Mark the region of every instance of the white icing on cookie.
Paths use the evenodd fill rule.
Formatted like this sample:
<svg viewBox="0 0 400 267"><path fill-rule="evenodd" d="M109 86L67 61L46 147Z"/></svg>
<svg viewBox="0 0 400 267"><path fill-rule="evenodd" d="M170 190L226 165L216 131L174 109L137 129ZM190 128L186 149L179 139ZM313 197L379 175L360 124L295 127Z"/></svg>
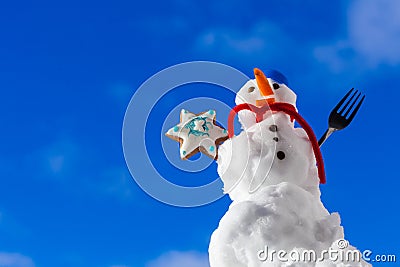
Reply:
<svg viewBox="0 0 400 267"><path fill-rule="evenodd" d="M186 159L194 154L199 150L214 159L217 157L217 146L219 143L227 138L228 134L226 130L216 125L215 120L216 114L214 110L210 110L199 114L195 114L183 109L180 116L180 123L167 131L166 135L172 139L181 141L180 152L181 159Z"/></svg>

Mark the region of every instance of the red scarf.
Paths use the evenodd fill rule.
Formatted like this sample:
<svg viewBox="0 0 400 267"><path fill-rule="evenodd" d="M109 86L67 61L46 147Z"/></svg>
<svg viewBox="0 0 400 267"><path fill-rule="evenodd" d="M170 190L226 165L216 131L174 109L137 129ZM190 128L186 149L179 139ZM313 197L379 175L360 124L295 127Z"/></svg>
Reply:
<svg viewBox="0 0 400 267"><path fill-rule="evenodd" d="M316 160L318 169L318 174L321 184L326 184L326 178L323 159L317 139L311 127L299 113L298 113L293 105L286 103L279 102L275 102L270 104L259 107L246 103L235 106L231 111L228 118L228 130L229 138L232 138L234 135L234 126L233 124L235 115L240 111L245 109L254 112L256 115L256 121L257 123L263 120L263 116L268 110L275 111L281 111L289 115L293 121L294 118L299 124L306 132L311 143Z"/></svg>

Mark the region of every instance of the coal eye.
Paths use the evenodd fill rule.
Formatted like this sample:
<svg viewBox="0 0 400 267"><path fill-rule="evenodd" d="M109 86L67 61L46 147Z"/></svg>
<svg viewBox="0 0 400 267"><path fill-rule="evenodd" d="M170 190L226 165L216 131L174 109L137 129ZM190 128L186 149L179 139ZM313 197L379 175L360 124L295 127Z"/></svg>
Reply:
<svg viewBox="0 0 400 267"><path fill-rule="evenodd" d="M280 88L279 84L275 83L273 83L273 88L276 90Z"/></svg>
<svg viewBox="0 0 400 267"><path fill-rule="evenodd" d="M255 89L255 87L251 86L253 87L249 87L248 90L249 93L253 92Z"/></svg>

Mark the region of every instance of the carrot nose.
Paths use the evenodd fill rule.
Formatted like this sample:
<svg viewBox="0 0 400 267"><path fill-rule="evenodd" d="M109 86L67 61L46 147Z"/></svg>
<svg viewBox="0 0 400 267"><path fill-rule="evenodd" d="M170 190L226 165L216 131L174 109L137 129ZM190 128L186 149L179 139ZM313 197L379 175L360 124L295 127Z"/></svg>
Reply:
<svg viewBox="0 0 400 267"><path fill-rule="evenodd" d="M274 93L265 75L260 69L256 68L255 67L254 72L258 87L260 91L261 95L268 99L268 103L272 103L275 102Z"/></svg>

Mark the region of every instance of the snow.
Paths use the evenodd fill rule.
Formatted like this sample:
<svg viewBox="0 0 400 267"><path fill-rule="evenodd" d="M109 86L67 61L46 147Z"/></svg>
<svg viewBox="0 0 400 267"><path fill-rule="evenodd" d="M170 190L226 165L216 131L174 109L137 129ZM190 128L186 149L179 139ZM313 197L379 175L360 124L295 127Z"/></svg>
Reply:
<svg viewBox="0 0 400 267"><path fill-rule="evenodd" d="M287 182L283 182L279 184L265 187L253 194L245 201L234 201L227 212L221 220L218 229L213 233L209 247L210 267L246 267L269 266L347 266L340 262L336 264L328 260L317 262L323 250L327 250L339 240L344 238L343 229L340 225L340 217L338 213L329 213L318 198L299 186ZM270 250L283 250L288 252L293 251L311 250L315 252L316 257L314 262L297 262L298 265L290 265L290 262L283 262L271 257L262 262L259 257L259 250L266 251L265 246ZM365 263L361 264L351 262L351 266L370 266Z"/></svg>
<svg viewBox="0 0 400 267"><path fill-rule="evenodd" d="M252 126L238 135L228 140L219 147L218 172L224 184L224 191L229 194L232 200L242 201L247 199L255 189L278 184L285 181L298 185L319 198L319 180L317 176L317 170L312 148L305 132L302 128L293 128L292 124L285 114L278 113L273 116L269 113L269 116L261 122ZM278 159L277 154L280 150L286 157L282 160Z"/></svg>
<svg viewBox="0 0 400 267"><path fill-rule="evenodd" d="M244 130L238 135L228 140L219 147L218 172L224 184L224 191L233 201L211 238L209 249L210 267L247 267L270 266L371 266L363 261L357 262L351 260L330 258L323 252L336 249L339 254L348 251L358 251L350 245L343 249L338 247L339 242L345 242L339 213L329 213L321 201L315 157L310 143L303 129L294 127L288 116L282 113L268 113L264 115L264 120L259 123L252 122L251 113L240 112L239 118ZM290 258L286 261L274 257L262 258L267 250L294 252L314 251L316 257L314 261L296 261ZM253 97L249 91L248 86L256 86L256 82L251 79L239 92L236 100L237 104L244 103L254 103L260 95ZM295 105L296 96L287 86L280 84L281 95L275 94L277 101L287 102ZM322 255L326 257L321 261L316 260Z"/></svg>
<svg viewBox="0 0 400 267"><path fill-rule="evenodd" d="M270 249L283 250L289 251L295 248L315 249L318 255L325 248L329 248L332 243L343 236L343 232L338 214L329 214L323 207L321 203L317 198L298 186L287 182L283 182L277 185L268 186L251 195L246 201L235 201L220 222L219 227L212 236L209 249L211 266L229 266L233 267L246 266L264 266L258 258L257 252L266 246Z"/></svg>

